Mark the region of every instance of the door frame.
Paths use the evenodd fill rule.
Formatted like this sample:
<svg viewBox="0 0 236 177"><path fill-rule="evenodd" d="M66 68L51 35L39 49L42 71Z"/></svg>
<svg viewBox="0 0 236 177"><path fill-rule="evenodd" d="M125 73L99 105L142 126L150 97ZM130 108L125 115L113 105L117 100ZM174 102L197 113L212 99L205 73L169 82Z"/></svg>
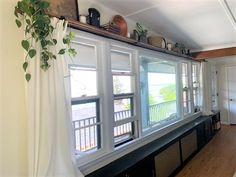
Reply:
<svg viewBox="0 0 236 177"><path fill-rule="evenodd" d="M231 125L231 121L230 110L230 105L229 90L229 80L228 73L230 68L235 68L236 70L236 65L232 65L234 66L227 66L225 67L226 71L226 75L227 87L227 108L228 106L227 112L228 120L228 124Z"/></svg>

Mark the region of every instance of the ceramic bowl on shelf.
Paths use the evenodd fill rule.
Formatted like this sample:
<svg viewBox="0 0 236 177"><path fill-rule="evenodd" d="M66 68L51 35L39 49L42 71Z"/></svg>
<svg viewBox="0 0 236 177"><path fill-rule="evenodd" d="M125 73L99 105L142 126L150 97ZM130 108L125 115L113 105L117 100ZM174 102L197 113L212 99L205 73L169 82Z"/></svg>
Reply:
<svg viewBox="0 0 236 177"><path fill-rule="evenodd" d="M114 17L113 15L111 22L119 26L120 28L120 35L125 36L123 37L127 37L127 35L128 29L127 24L124 18L120 15L115 15Z"/></svg>

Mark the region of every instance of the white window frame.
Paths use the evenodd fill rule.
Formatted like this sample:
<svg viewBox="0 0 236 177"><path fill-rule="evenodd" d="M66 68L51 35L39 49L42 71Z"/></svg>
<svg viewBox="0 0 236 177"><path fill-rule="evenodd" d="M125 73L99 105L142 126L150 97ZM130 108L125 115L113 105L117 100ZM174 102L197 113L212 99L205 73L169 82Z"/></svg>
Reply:
<svg viewBox="0 0 236 177"><path fill-rule="evenodd" d="M182 89L181 98L182 111L182 115L185 119L186 118L192 115L194 111L193 110L193 95L192 78L192 67L191 62L185 60L183 61L184 60L180 61L181 73L181 91ZM184 112L184 108L183 103L184 105L183 94L184 90L183 85L183 77L182 68L182 64L186 64L187 66L187 83L188 87L186 92L187 96L188 97L190 97L184 102L187 102L188 106L188 107L190 106L190 108L187 109L190 110L186 113ZM189 103L190 101L190 104Z"/></svg>
<svg viewBox="0 0 236 177"><path fill-rule="evenodd" d="M172 124L181 120L181 113L180 109L181 109L180 105L178 101L181 96L179 93L180 84L179 79L180 76L179 67L178 63L180 58L178 57L168 55L147 50L143 49L140 49L139 51L138 60L136 68L138 77L138 81L137 86L139 88L141 88L140 81L140 65L141 57L144 56L148 58L157 59L158 61L162 59L166 61L170 62L174 64L176 69L176 105L177 117L174 119L169 120L161 122L162 123L155 124L144 131L143 132L142 125L142 116L141 109L142 111L141 102L141 98L140 94L141 94L140 90L138 90L139 98L138 97L139 103L139 110L140 110L139 114L140 122L139 126L140 133L142 136L143 137L148 135L154 132L162 129Z"/></svg>
<svg viewBox="0 0 236 177"><path fill-rule="evenodd" d="M73 30L76 35L76 40L82 43L86 43L90 42L97 45L97 77L102 79L98 79L97 88L98 86L98 95L100 99L101 121L101 149L95 152L81 157L79 156L76 157L78 166L80 167L85 174L87 174L128 153L160 137L164 134L174 129L178 126L185 124L190 120L196 118L200 114L195 114L189 115L190 119L184 119L182 112L182 102L181 69L180 61L185 61L190 62L180 57L174 56L134 46L95 35L77 30ZM139 55L147 55L151 57L165 60L176 63L176 97L177 107L176 107L178 115L176 120L170 121L160 126L154 126L148 131L142 132L141 113L140 83L139 60ZM113 104L114 100L113 89L113 80L112 76L110 52L113 48L130 52L132 53L133 59L131 59L132 74L134 78L132 80L132 88L134 91L134 110L136 125L135 131L136 139L120 146L114 148L114 118L113 120L114 112L114 108ZM189 78L192 78L191 74Z"/></svg>
<svg viewBox="0 0 236 177"><path fill-rule="evenodd" d="M193 102L192 100L193 104L193 113L195 113L195 107L198 107L199 109L197 112L200 112L200 103L199 104L200 98L200 63L196 62L192 62L191 65L192 73L191 71L192 77L191 75L192 81L192 94L193 96L193 91L196 90L198 90L198 93L196 97L196 104L195 106L194 99L194 95L193 98ZM195 65L197 70L196 73L197 86L198 85L196 88L194 87L193 78L193 65Z"/></svg>
<svg viewBox="0 0 236 177"><path fill-rule="evenodd" d="M112 77L115 76L130 76L131 78L131 93L117 94L113 94L114 99L113 100L113 101L119 99L128 99L132 100L133 106L132 104L133 110L130 111L134 113L133 114L132 116L121 121L115 121L114 116L115 111L114 110L114 103L112 104L113 106L113 116L113 128L114 128L125 123L132 123L133 132L132 139L132 140L126 142L131 142L137 138L138 138L138 121L136 111L136 95L135 91L136 91L135 83L135 79L136 77L134 72L135 68L134 66L135 58L135 50L133 50L133 49L120 46L118 43L111 43L110 46L110 53L109 51L110 55L112 51L128 54L129 54L130 58L130 72L113 72L111 68L111 71ZM117 145L113 139L114 146L115 148L119 148L119 146L124 145L126 144L124 143L118 143ZM113 89L113 78L111 84ZM114 130L113 133L114 135Z"/></svg>
<svg viewBox="0 0 236 177"><path fill-rule="evenodd" d="M104 62L102 61L105 49L104 51L105 46L104 42L101 41L99 37L93 36L82 36L77 32L79 31L75 31L75 37L72 42L73 43L78 43L84 45L96 46L96 52L97 66L96 70L97 74L97 96L94 96L95 97L94 98L99 99L100 125L100 133L101 137L100 142L101 142L100 147L99 149L93 152L89 152L82 155L78 154L75 155L78 164L82 165L87 163L93 160L103 156L108 150L108 149L107 141L105 141L107 133L108 135L107 129L103 128L107 126L106 124L107 120L103 118L105 118L106 111L105 107L106 101L104 95L105 88L102 83L100 79L104 78L104 74L102 71L104 70ZM76 100L79 101L87 98L77 98ZM93 96L88 96L87 99L92 99L94 97ZM73 66L73 59L69 59L70 62ZM105 78L104 80L106 83ZM75 99L72 100L75 101Z"/></svg>

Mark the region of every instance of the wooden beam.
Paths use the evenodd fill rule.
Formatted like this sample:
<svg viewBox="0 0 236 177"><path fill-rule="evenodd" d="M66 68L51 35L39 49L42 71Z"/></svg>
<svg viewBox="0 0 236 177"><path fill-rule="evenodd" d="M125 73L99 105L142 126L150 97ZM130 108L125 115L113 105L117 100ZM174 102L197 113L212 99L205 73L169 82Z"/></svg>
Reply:
<svg viewBox="0 0 236 177"><path fill-rule="evenodd" d="M228 48L218 49L205 51L195 52L191 54L192 57L198 60L209 59L213 58L224 57L229 56L236 55L236 47L230 47L232 48Z"/></svg>

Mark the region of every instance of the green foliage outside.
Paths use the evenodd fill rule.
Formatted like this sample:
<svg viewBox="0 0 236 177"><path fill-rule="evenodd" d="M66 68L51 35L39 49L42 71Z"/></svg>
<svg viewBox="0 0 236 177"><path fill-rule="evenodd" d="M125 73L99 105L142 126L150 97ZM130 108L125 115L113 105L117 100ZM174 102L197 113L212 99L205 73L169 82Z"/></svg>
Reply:
<svg viewBox="0 0 236 177"><path fill-rule="evenodd" d="M174 84L170 84L170 85L163 87L160 91L160 93L163 97L164 101L169 101L176 100L176 85Z"/></svg>
<svg viewBox="0 0 236 177"><path fill-rule="evenodd" d="M156 105L154 104L156 104L155 100L153 95L149 95L149 105L155 105L155 106L149 109L149 118L151 122L158 122L163 120L167 118L170 114L171 110L175 109L176 104L174 100L176 100L176 86L175 84L171 84L164 87L160 90L160 94L162 95L164 102Z"/></svg>

